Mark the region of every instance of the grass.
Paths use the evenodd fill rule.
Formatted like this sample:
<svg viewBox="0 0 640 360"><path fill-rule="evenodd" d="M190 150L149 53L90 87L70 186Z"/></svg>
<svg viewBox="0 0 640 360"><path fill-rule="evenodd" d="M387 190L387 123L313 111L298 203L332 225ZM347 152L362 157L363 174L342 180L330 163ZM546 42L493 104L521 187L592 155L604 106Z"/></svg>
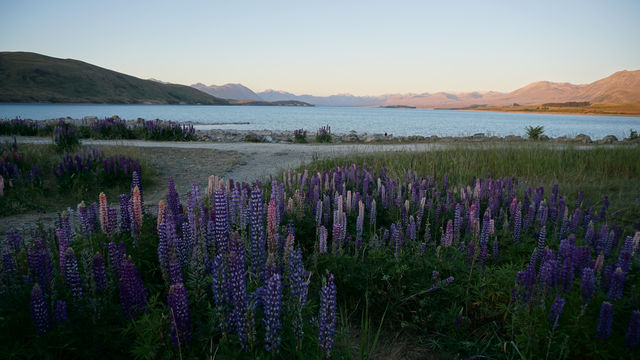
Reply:
<svg viewBox="0 0 640 360"><path fill-rule="evenodd" d="M586 199L591 199L596 207L602 200L602 196L606 194L630 222L632 211L638 211L640 192L640 162L632 160L640 158L640 146L636 145L609 148L599 147L582 147L570 145L559 148L551 148L544 144L527 144L520 146L486 145L479 147L461 145L451 148L421 152L385 152L365 154L354 154L342 157L317 160L309 164L306 168L320 171L330 169L346 163L366 164L374 168L386 168L391 174L400 178L406 178L407 171L411 169L420 174L433 176L439 180L446 174L449 184L469 186L474 178L483 177L489 174L494 178L509 176L524 181L532 186L545 186L548 192L556 183L568 197L567 204L575 204L578 192L583 190Z"/></svg>

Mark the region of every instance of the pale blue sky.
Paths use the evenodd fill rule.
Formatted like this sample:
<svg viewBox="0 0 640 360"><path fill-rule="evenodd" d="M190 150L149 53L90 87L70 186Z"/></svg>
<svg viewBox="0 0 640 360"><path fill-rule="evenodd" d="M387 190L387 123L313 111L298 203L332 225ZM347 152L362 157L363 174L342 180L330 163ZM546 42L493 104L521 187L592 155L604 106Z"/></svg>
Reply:
<svg viewBox="0 0 640 360"><path fill-rule="evenodd" d="M60 1L0 0L0 51L31 51L57 57L77 59L142 78L155 78L181 84L200 82L208 84L241 83L258 92L269 88L318 95L337 93L372 95L388 93L489 90L510 91L534 81L543 80L578 83L588 83L620 70L640 69L640 1L353 1L154 1Z"/></svg>

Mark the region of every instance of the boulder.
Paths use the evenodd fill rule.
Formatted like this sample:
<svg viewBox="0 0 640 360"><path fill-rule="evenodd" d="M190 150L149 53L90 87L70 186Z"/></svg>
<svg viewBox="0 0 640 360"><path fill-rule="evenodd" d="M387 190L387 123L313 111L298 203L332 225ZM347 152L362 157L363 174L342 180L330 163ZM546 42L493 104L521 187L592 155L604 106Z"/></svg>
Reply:
<svg viewBox="0 0 640 360"><path fill-rule="evenodd" d="M613 135L607 135L601 139L601 142L606 144L610 144L614 143L618 141L617 137Z"/></svg>
<svg viewBox="0 0 640 360"><path fill-rule="evenodd" d="M244 136L244 141L247 142L262 142L262 141L261 137L256 134L252 133L249 133Z"/></svg>
<svg viewBox="0 0 640 360"><path fill-rule="evenodd" d="M578 134L575 138L574 140L580 142L584 144L592 143L590 136L583 134Z"/></svg>
<svg viewBox="0 0 640 360"><path fill-rule="evenodd" d="M368 135L364 140L365 143L378 142L385 140L384 136L381 134L371 134L373 135Z"/></svg>
<svg viewBox="0 0 640 360"><path fill-rule="evenodd" d="M541 135L539 138L539 140L544 141L549 141L550 139L550 137L546 135Z"/></svg>

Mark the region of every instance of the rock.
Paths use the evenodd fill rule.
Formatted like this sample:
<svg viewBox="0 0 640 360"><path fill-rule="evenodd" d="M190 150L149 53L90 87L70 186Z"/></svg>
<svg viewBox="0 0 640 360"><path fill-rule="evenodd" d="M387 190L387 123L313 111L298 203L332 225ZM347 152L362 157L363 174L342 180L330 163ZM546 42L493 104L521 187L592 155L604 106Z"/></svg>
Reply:
<svg viewBox="0 0 640 360"><path fill-rule="evenodd" d="M244 136L244 141L247 142L262 142L262 141L261 137L256 134L252 133L249 133Z"/></svg>
<svg viewBox="0 0 640 360"><path fill-rule="evenodd" d="M617 137L613 135L607 135L601 139L601 142L606 144L610 144L614 143L618 141Z"/></svg>
<svg viewBox="0 0 640 360"><path fill-rule="evenodd" d="M272 137L267 135L268 136L264 136L262 140L264 141L262 142L266 142L270 143L274 142Z"/></svg>
<svg viewBox="0 0 640 360"><path fill-rule="evenodd" d="M550 137L546 135L541 135L539 138L539 140L544 141L549 141L550 139Z"/></svg>
<svg viewBox="0 0 640 360"><path fill-rule="evenodd" d="M520 136L512 135L508 135L504 137L505 142L506 141L521 141L522 139L522 137Z"/></svg>
<svg viewBox="0 0 640 360"><path fill-rule="evenodd" d="M578 134L575 138L575 140L584 144L592 143L592 142L591 138L587 135L583 134Z"/></svg>
<svg viewBox="0 0 640 360"><path fill-rule="evenodd" d="M368 135L364 140L365 143L378 142L384 140L384 136L381 134L371 134L373 135Z"/></svg>
<svg viewBox="0 0 640 360"><path fill-rule="evenodd" d="M484 133L478 133L474 134L471 138L473 140L482 140L486 138L484 137L486 137Z"/></svg>

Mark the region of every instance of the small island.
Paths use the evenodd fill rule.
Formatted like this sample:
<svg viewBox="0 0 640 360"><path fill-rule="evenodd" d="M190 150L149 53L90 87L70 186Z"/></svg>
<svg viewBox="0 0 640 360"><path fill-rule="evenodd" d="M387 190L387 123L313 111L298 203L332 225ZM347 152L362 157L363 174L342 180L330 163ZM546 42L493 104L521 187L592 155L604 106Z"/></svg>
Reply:
<svg viewBox="0 0 640 360"><path fill-rule="evenodd" d="M402 109L413 109L417 108L415 106L401 105L387 105L385 106L381 106L378 108L385 108Z"/></svg>

